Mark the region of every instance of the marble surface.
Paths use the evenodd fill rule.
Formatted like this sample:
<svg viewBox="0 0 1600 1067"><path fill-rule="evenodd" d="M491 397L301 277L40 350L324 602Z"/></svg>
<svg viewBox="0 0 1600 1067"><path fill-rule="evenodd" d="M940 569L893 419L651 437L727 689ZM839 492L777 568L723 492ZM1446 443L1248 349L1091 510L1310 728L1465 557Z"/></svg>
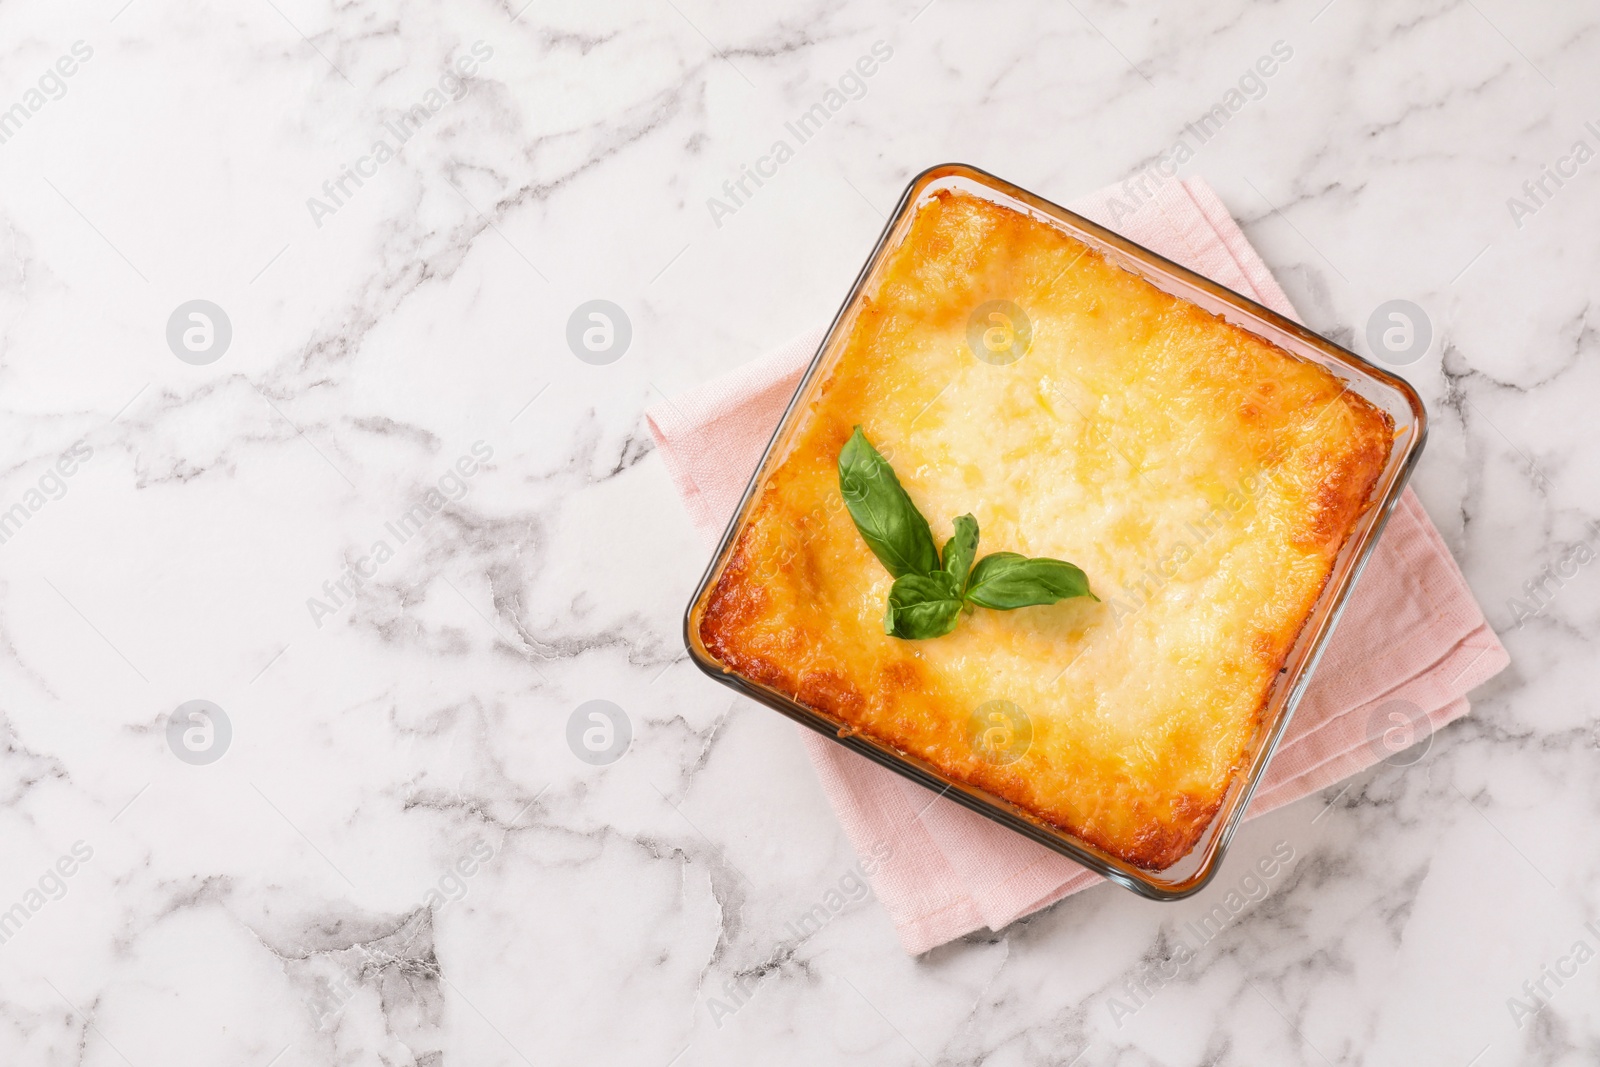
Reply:
<svg viewBox="0 0 1600 1067"><path fill-rule="evenodd" d="M1284 4L804 3L789 10L692 0L621 4L102 0L0 6L0 843L0 1062L91 1065L545 1064L1592 1064L1600 1054L1599 709L1589 677L1600 612L1594 567L1600 384L1594 305L1600 219L1600 16L1580 5L1297 0ZM1244 914L1177 967L1173 944L1234 877L1186 903L1160 907L1104 885L1004 930L908 959L869 896L788 723L701 678L681 657L679 613L706 560L642 425L644 408L752 358L831 314L909 176L935 161L971 161L1059 201L1141 173L1188 138L1182 170L1214 184L1316 330L1362 349L1373 309L1399 298L1425 309L1434 339L1405 373L1429 402L1434 430L1415 483L1514 659L1415 765L1382 768L1249 825L1233 856L1294 855ZM599 353L567 343L569 318L593 299L621 307L632 339ZM572 714L597 699L622 709L630 739L619 760L581 759L583 730L623 726ZM846 903L821 930L797 939L788 924L837 889ZM1259 83L1244 76L1280 41L1293 55ZM1189 127L1221 102L1230 120L1202 143ZM789 126L820 101L829 118L796 136Z"/></svg>

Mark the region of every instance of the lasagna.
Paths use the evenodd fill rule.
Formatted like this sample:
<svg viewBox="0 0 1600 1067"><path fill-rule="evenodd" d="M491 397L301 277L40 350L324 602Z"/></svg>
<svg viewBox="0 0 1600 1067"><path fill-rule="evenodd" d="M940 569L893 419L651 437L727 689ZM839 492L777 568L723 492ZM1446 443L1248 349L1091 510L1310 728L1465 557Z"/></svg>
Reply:
<svg viewBox="0 0 1600 1067"><path fill-rule="evenodd" d="M943 190L921 207L854 312L840 349L775 467L759 487L725 563L692 616L703 646L726 669L787 696L837 723L1015 806L1025 814L1140 868L1163 870L1192 850L1248 760L1275 681L1390 455L1393 421L1327 371L1146 282L1045 222L976 196ZM840 496L837 457L857 424L884 454L942 545L956 516L971 511L981 527L980 554L1003 551L1068 560L1083 568L1096 595L1004 612L979 609L945 637L910 642L884 634L884 609L892 578L861 539Z"/></svg>

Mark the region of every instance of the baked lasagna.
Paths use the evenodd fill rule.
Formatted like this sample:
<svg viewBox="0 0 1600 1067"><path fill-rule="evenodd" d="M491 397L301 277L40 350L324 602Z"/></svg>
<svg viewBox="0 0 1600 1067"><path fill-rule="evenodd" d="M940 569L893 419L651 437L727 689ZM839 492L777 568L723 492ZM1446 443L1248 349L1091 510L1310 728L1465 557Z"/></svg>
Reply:
<svg viewBox="0 0 1600 1067"><path fill-rule="evenodd" d="M758 488L725 565L691 617L705 648L722 666L974 787L1137 867L1163 870L1192 850L1248 760L1275 681L1391 453L1393 420L1327 371L1146 282L1045 222L980 197L942 190L920 207L856 310L840 351L770 474ZM856 425L880 448L942 545L956 516L971 511L981 527L982 549L1069 560L1084 569L1095 595L1011 611L976 611L947 636L914 642L885 635L884 610L892 578L861 538L841 498L837 458Z"/></svg>

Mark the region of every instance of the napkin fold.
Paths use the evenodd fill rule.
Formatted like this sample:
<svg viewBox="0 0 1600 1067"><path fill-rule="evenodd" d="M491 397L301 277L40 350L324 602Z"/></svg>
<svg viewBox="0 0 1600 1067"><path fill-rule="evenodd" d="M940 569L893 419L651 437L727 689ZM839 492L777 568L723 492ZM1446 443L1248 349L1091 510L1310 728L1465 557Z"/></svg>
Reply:
<svg viewBox="0 0 1600 1067"><path fill-rule="evenodd" d="M1246 816L1250 818L1337 783L1468 712L1467 692L1500 671L1509 661L1433 524L1409 488L1391 517ZM861 856L889 854L870 879L908 954L918 954L984 926L994 930L1104 879L1068 859L943 798L804 728L799 729L823 788L851 844ZM819 328L736 370L646 412L652 435L697 529L711 546L719 539L778 421L825 332ZM1136 201L1116 186L1071 205L1073 210L1293 319L1297 317L1287 298L1215 194L1201 179L1169 182Z"/></svg>

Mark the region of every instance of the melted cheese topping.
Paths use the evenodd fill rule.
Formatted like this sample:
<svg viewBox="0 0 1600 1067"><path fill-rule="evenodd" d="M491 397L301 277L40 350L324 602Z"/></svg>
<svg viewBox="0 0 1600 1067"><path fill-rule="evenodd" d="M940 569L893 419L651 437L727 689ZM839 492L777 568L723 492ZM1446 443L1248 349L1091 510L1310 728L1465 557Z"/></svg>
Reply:
<svg viewBox="0 0 1600 1067"><path fill-rule="evenodd" d="M766 685L1130 862L1159 870L1191 850L1245 762L1271 688L1389 454L1393 424L1327 372L1148 284L1046 224L980 198L945 193L923 206L854 323L846 345L782 463L760 489L728 564L698 610L701 641L725 667ZM955 516L971 511L981 526L980 555L1006 550L1078 563L1098 596L1006 612L978 609L945 638L908 642L884 635L883 619L891 578L860 538L839 496L836 458L856 423L886 456L943 546ZM973 310L999 299L1021 308L1032 330L1026 355L1003 365L976 358L967 338Z"/></svg>

